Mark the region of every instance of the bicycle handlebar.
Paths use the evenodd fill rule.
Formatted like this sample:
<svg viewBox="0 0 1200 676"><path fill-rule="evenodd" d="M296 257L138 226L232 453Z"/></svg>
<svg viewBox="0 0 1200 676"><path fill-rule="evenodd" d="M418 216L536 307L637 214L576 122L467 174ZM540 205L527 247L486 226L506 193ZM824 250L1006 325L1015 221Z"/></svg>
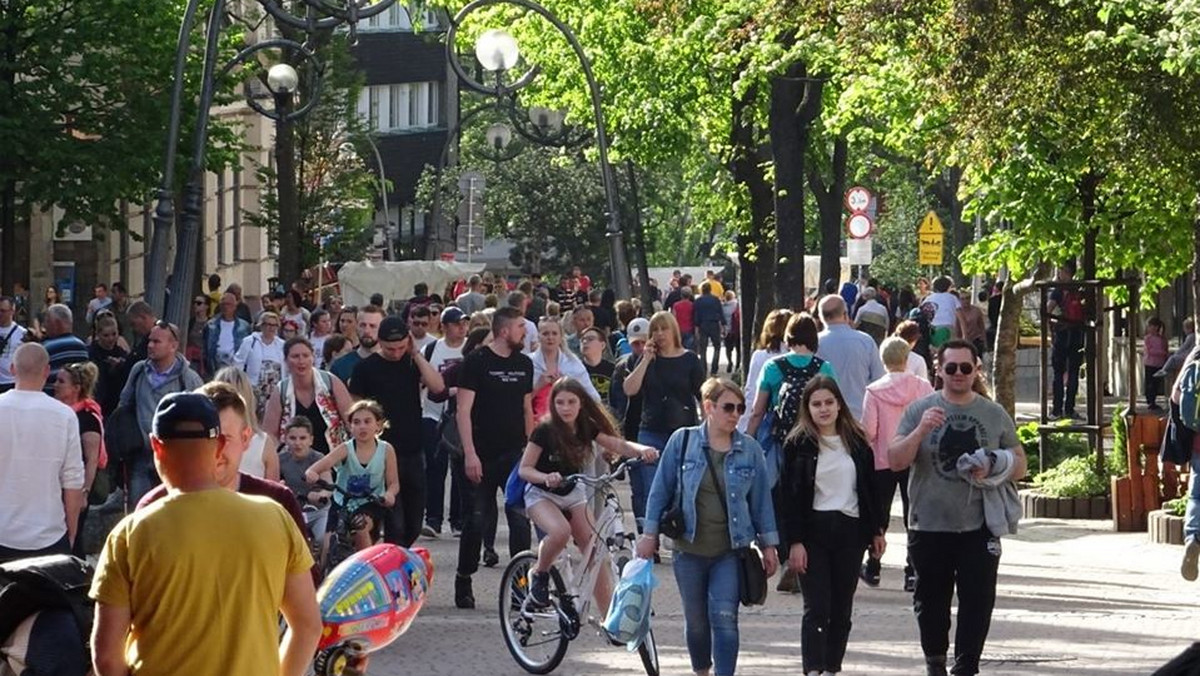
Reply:
<svg viewBox="0 0 1200 676"><path fill-rule="evenodd" d="M317 480L313 485L321 489L331 491L339 494L348 500L354 500L363 499L384 506L383 498L373 493L365 496L355 495L350 493L338 485L322 480Z"/></svg>
<svg viewBox="0 0 1200 676"><path fill-rule="evenodd" d="M596 486L609 484L615 481L623 479L628 469L635 466L642 464L642 460L635 458L623 458L610 472L595 477L584 474L573 474L563 478L563 482L576 482L581 483L587 486Z"/></svg>

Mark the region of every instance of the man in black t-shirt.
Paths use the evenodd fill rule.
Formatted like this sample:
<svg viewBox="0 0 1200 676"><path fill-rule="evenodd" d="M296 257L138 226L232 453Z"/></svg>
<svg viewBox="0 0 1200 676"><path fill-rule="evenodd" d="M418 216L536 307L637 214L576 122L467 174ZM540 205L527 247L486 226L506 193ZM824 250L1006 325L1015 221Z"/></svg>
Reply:
<svg viewBox="0 0 1200 676"><path fill-rule="evenodd" d="M383 407L388 426L381 436L395 449L401 490L393 508L393 518L399 532L386 534L386 541L409 548L420 534L423 521L427 489L425 482L425 460L422 439L422 416L421 387L422 383L435 395L445 389L442 377L428 362L420 350L413 348L414 340L406 323L398 315L384 318L379 329L379 351L355 365L348 387L351 394L358 399L373 399Z"/></svg>
<svg viewBox="0 0 1200 676"><path fill-rule="evenodd" d="M532 409L533 365L529 357L521 353L525 330L524 320L517 308L505 307L494 312L492 324L493 342L469 354L460 366L456 414L464 455L464 467L468 482L464 499L470 507L461 537L455 587L455 603L458 608L475 608L471 577L477 570L481 550L482 524L496 522L496 490L503 492L509 474L518 462L534 425ZM530 528L527 518L506 509L506 518L509 528L509 554L512 556L531 547Z"/></svg>

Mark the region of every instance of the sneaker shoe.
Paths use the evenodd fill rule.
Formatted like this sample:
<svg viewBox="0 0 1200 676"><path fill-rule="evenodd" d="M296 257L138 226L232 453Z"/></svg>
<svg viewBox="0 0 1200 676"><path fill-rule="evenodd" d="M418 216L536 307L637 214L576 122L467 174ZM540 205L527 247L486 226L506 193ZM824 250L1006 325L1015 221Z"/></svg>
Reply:
<svg viewBox="0 0 1200 676"><path fill-rule="evenodd" d="M469 576L456 575L455 580L455 604L458 609L475 609L475 599L473 594L472 581Z"/></svg>
<svg viewBox="0 0 1200 676"><path fill-rule="evenodd" d="M433 538L435 539L439 537L439 529L435 529L432 525L427 524L422 527L421 535L428 538Z"/></svg>
<svg viewBox="0 0 1200 676"><path fill-rule="evenodd" d="M873 588L878 587L880 583L881 564L879 560L874 558L868 557L867 562L862 565L860 572L860 577L864 583Z"/></svg>
<svg viewBox="0 0 1200 676"><path fill-rule="evenodd" d="M934 657L926 656L926 672L927 676L948 676L945 656L940 656Z"/></svg>
<svg viewBox="0 0 1200 676"><path fill-rule="evenodd" d="M485 567L495 567L499 562L499 557L494 548L484 548L482 556L482 562Z"/></svg>
<svg viewBox="0 0 1200 676"><path fill-rule="evenodd" d="M531 602L539 607L545 607L550 605L549 586L549 572L534 572L531 576L531 580L529 596Z"/></svg>
<svg viewBox="0 0 1200 676"><path fill-rule="evenodd" d="M1181 566L1181 574L1184 579L1188 581L1195 581L1198 576L1198 561L1200 561L1200 540L1195 536L1189 536L1186 541L1183 559Z"/></svg>
<svg viewBox="0 0 1200 676"><path fill-rule="evenodd" d="M1064 418L1074 421L1075 420L1082 420L1083 418L1074 410L1070 410L1065 413Z"/></svg>

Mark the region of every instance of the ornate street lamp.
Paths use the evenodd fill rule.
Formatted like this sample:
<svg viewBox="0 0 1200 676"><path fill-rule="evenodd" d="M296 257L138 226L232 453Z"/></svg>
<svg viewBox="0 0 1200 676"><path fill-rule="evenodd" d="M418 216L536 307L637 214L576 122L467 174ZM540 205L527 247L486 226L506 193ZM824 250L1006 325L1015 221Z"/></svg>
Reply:
<svg viewBox="0 0 1200 676"><path fill-rule="evenodd" d="M624 244L614 176L608 157L608 141L599 88L590 62L573 31L545 7L532 0L473 0L460 11L451 22L446 37L447 58L459 81L469 89L502 100L512 100L517 92L530 84L539 72L536 65L510 84L505 84L504 73L517 67L520 59L519 47L514 37L505 31L496 29L485 31L475 42L475 56L484 70L495 74L495 86L489 86L474 79L460 63L456 48L456 36L460 25L474 11L497 4L511 4L535 13L547 20L566 38L579 60L587 82L593 110L599 164L607 201L608 221L606 232L610 245L610 260L613 288L618 298L630 298L632 285ZM550 132L553 127L549 111L542 109L529 122L534 129ZM466 121L465 115L459 127Z"/></svg>
<svg viewBox="0 0 1200 676"><path fill-rule="evenodd" d="M226 23L227 0L189 0L181 26L175 59L166 155L154 219L154 226L145 278L146 300L156 312L178 326L185 326L189 313L188 302L195 277L203 200L205 159L210 114L217 82L234 68L267 49L277 49L294 54L296 64L306 59L315 64L308 100L296 106L292 96L300 89L300 77L293 66L276 65L267 73L266 84L275 99L276 108L268 110L250 96L246 101L254 110L275 120L282 130L312 109L319 95L320 67L310 49L295 41L280 39L260 42L241 51L228 64L217 70L218 49L221 32ZM199 8L203 1L212 1L206 25L204 58L189 175L185 189L183 211L176 227L174 199L175 178L186 62ZM347 23L353 40L357 21L385 12L396 0L303 0L304 16L295 16L283 8L281 0L258 0L263 8L278 22L306 32L331 29ZM166 261L171 228L176 228L176 251L172 274L169 304L163 313L166 288ZM281 171L280 184L285 182Z"/></svg>

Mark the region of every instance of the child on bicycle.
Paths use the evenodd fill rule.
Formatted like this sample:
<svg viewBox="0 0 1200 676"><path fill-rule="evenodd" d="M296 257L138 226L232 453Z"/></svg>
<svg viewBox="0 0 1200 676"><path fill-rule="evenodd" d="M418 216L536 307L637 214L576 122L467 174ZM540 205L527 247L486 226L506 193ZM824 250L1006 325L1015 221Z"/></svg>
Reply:
<svg viewBox="0 0 1200 676"><path fill-rule="evenodd" d="M519 475L529 484L525 496L526 513L544 534L530 588L530 600L541 606L549 605L549 570L572 536L577 546L583 551L591 540L594 525L584 485L565 482L564 478L572 474L591 474L595 463L593 443L616 455L639 458L650 464L658 458L658 451L651 447L626 441L620 437L613 419L601 405L590 397L578 381L565 377L554 383L550 397L550 410L532 432L520 463ZM594 596L602 615L606 615L612 592L612 585L606 566L602 566L596 584Z"/></svg>
<svg viewBox="0 0 1200 676"><path fill-rule="evenodd" d="M337 480L336 484L345 494L339 491L334 494L334 503L340 508L331 512L328 529L336 531L338 518L351 518L353 544L356 550L364 549L381 538L385 526L391 530L390 508L394 506L399 487L396 453L391 445L379 438L387 423L381 405L372 400L359 400L349 409L350 428L352 439L335 447L331 452L306 470L304 479L309 483L316 483L322 473L335 468Z"/></svg>
<svg viewBox="0 0 1200 676"><path fill-rule="evenodd" d="M329 491L313 489L305 480L305 471L326 456L313 448L314 436L312 422L302 416L296 416L287 422L284 429L285 448L278 454L281 479L293 493L304 509L314 541L323 541L328 515L328 502L332 495ZM327 471L320 474L320 479L327 482L332 482L332 473Z"/></svg>

